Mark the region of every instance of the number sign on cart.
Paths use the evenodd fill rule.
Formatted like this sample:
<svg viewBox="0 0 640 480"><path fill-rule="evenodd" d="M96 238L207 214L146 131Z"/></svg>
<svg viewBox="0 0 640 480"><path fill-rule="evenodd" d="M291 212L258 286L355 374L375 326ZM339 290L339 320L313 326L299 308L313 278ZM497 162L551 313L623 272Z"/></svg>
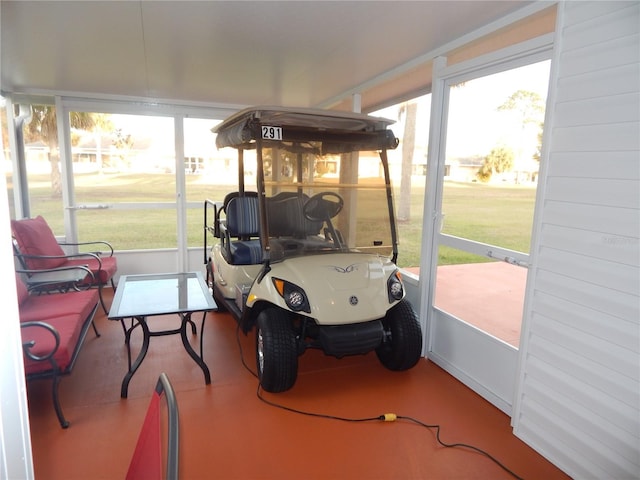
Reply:
<svg viewBox="0 0 640 480"><path fill-rule="evenodd" d="M267 126L263 125L261 128L262 132L262 138L269 140L282 140L282 127L271 126Z"/></svg>

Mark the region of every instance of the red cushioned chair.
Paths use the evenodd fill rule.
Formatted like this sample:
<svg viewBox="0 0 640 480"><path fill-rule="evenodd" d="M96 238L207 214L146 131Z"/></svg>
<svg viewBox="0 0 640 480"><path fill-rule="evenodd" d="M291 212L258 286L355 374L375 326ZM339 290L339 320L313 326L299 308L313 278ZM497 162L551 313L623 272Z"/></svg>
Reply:
<svg viewBox="0 0 640 480"><path fill-rule="evenodd" d="M165 373L161 373L157 383L144 420L127 474L126 480L159 480L163 478L174 480L178 479L179 435L179 421L177 404L174 391L168 377ZM166 428L167 452L165 471L163 477L162 446L161 410L160 399L164 392L167 405L168 424Z"/></svg>
<svg viewBox="0 0 640 480"><path fill-rule="evenodd" d="M67 428L70 424L63 415L58 392L61 376L70 374L78 357L89 327L93 326L97 337L99 334L93 321L98 305L99 297L95 289L78 291L73 290L68 292L50 295L41 295L29 294L27 287L22 281L20 275L15 274L24 358L24 367L27 380L52 379L52 395L55 412L62 427Z"/></svg>
<svg viewBox="0 0 640 480"><path fill-rule="evenodd" d="M58 243L50 227L42 216L34 218L18 220L12 220L11 224L14 241L14 253L25 271L34 271L68 266L81 265L87 266L93 274L94 284L98 287L100 302L105 313L108 313L102 294L102 287L108 283L116 290L113 278L117 270L117 260L112 247L108 242L102 241L75 243ZM89 253L68 254L61 248L65 245L69 246L92 245L101 245L107 252L98 251Z"/></svg>

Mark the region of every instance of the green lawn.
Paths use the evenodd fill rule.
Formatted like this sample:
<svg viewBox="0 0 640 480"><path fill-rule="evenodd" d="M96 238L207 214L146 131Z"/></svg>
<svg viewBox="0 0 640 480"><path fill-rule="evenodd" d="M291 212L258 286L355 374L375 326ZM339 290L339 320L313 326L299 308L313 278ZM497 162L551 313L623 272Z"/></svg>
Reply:
<svg viewBox="0 0 640 480"><path fill-rule="evenodd" d="M445 182L443 201L443 232L524 252L529 252L531 230L535 198L535 188L531 187L457 183ZM172 209L108 210L110 209L78 211L79 240L107 239L119 250L176 247L176 211ZM88 175L76 175L76 203L101 204L120 202L175 202L174 176L165 174ZM420 262L424 190L413 187L411 193L411 219L398 225L400 243L398 262L400 266L418 266ZM30 195L32 216L43 215L58 235L63 233L62 200L52 196L48 176L30 176ZM206 177L188 175L187 180L187 201L203 204L205 199L222 200L227 192L233 190L234 186L214 185ZM187 211L188 245L203 246L203 207ZM442 246L439 257L440 264L470 263L489 260ZM9 201L13 203L11 179L7 178Z"/></svg>
<svg viewBox="0 0 640 480"><path fill-rule="evenodd" d="M442 209L444 216L442 232L448 234L524 252L529 252L536 189L530 186L489 185L478 183L467 183L445 182ZM420 262L420 245L422 238L422 226L424 191L412 188L411 215L409 222L399 222L398 226L400 242L398 264L402 266L418 266ZM439 265L486 262L490 259L447 247L439 247ZM394 198L400 198L397 191Z"/></svg>

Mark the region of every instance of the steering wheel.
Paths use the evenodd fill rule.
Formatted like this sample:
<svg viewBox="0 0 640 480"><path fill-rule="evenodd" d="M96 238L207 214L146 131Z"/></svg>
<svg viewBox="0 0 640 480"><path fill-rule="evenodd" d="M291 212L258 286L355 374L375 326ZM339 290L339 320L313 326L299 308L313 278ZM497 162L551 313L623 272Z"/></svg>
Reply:
<svg viewBox="0 0 640 480"><path fill-rule="evenodd" d="M335 193L326 191L328 192L321 192L309 198L303 207L303 213L306 219L316 222L326 220L335 217L342 209L344 205L344 201L342 197Z"/></svg>

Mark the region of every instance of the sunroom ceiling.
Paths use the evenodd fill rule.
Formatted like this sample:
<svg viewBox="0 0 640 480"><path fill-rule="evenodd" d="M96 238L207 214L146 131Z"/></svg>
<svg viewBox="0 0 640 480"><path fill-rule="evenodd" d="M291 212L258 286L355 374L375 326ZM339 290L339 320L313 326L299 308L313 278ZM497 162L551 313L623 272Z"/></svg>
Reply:
<svg viewBox="0 0 640 480"><path fill-rule="evenodd" d="M51 2L2 0L1 5L1 89L5 92L32 93L55 92L70 94L142 97L152 99L244 105L271 104L290 106L329 106L361 88L375 88L375 80L406 63L531 3L519 1L241 1L115 1ZM397 97L397 92L389 91L389 99Z"/></svg>

